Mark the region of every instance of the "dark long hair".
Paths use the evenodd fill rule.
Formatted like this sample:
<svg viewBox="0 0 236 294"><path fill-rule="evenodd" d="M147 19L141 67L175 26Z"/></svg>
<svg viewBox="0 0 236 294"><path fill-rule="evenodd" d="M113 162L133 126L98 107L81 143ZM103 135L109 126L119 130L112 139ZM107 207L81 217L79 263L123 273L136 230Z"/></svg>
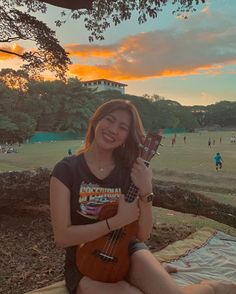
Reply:
<svg viewBox="0 0 236 294"><path fill-rule="evenodd" d="M116 148L113 152L113 157L116 164L121 164L127 167L131 167L137 157L139 153L139 145L143 140L145 135L143 125L139 114L135 106L128 100L117 99L113 99L106 102L99 106L94 113L89 122L88 130L86 134L84 146L78 153L79 154L88 150L94 139L95 135L95 129L99 121L109 114L117 110L125 110L130 114L131 118L131 123L129 133L125 142L124 146L120 146Z"/></svg>

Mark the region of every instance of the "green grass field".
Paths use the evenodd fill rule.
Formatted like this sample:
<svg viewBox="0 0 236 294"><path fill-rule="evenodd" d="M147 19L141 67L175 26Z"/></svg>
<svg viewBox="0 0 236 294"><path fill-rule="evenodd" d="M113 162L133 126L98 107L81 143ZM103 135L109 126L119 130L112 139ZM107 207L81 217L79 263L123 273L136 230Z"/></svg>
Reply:
<svg viewBox="0 0 236 294"><path fill-rule="evenodd" d="M230 143L230 139L232 132L202 132L198 133L177 134L176 145L172 148L171 143L172 135L168 135L163 138L162 142L164 146L159 148L160 156L155 156L151 161L154 177L163 185L171 183L195 191L202 193L220 202L236 206L236 143ZM19 153L5 154L0 154L0 172L31 169L41 167L53 167L57 161L66 156L69 147L75 152L81 145L82 141L59 141L52 143L46 143L24 144L18 148ZM157 222L169 222L178 223L178 221L189 223L190 222L197 227L201 227L205 224L216 227L220 226L222 230L227 231L232 229L221 224L201 218L176 213L172 214L165 210L155 208ZM213 158L216 152L221 152L223 159L223 169L218 172L215 169ZM212 148L208 148L207 144L209 136L216 141ZM184 144L183 137L187 137L186 144ZM219 142L221 136L223 142ZM236 236L236 228L234 231Z"/></svg>

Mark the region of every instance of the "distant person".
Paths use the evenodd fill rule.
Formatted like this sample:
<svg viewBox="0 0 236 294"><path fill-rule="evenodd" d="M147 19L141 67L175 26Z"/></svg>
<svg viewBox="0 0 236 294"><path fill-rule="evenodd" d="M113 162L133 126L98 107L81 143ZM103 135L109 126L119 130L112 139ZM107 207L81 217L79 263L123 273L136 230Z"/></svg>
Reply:
<svg viewBox="0 0 236 294"><path fill-rule="evenodd" d="M68 148L68 156L72 156L72 152L71 148Z"/></svg>
<svg viewBox="0 0 236 294"><path fill-rule="evenodd" d="M176 137L173 137L171 143L172 143L172 147L175 145L176 141Z"/></svg>
<svg viewBox="0 0 236 294"><path fill-rule="evenodd" d="M222 164L223 160L221 155L218 151L214 157L216 168L217 171L222 168Z"/></svg>
<svg viewBox="0 0 236 294"><path fill-rule="evenodd" d="M219 142L220 140L220 145L222 142L222 137L220 137Z"/></svg>
<svg viewBox="0 0 236 294"><path fill-rule="evenodd" d="M208 148L211 148L211 138L209 138L208 141Z"/></svg>
<svg viewBox="0 0 236 294"><path fill-rule="evenodd" d="M183 140L184 138L184 144L186 144L186 136L184 136Z"/></svg>
<svg viewBox="0 0 236 294"><path fill-rule="evenodd" d="M230 139L231 144L232 143L235 143L236 142L236 138L235 135L232 135Z"/></svg>

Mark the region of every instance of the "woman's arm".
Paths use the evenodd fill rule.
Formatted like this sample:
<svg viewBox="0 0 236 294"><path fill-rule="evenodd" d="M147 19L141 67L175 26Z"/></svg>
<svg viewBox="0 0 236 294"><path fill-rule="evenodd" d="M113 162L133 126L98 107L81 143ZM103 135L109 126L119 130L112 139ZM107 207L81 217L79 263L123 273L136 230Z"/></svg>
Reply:
<svg viewBox="0 0 236 294"><path fill-rule="evenodd" d="M131 178L134 184L138 187L139 191L140 200L139 201L140 214L139 219L139 230L137 236L141 241L143 241L147 240L150 236L152 229L153 225L152 210L152 202L145 202L141 200L142 197L148 194L152 193L152 171L150 167L148 169L145 165L142 159L138 158L136 162L134 163L131 174Z"/></svg>
<svg viewBox="0 0 236 294"><path fill-rule="evenodd" d="M139 220L139 230L137 236L140 241L145 241L149 239L151 234L153 225L152 210L152 202L150 202L146 203L141 200L139 200L140 215Z"/></svg>
<svg viewBox="0 0 236 294"><path fill-rule="evenodd" d="M50 202L51 216L54 235L55 240L56 244L60 247L66 247L80 244L88 242L98 238L108 233L109 231L105 221L101 221L97 223L93 224L83 225L71 225L70 204L70 191L61 181L54 177L51 177L50 186Z"/></svg>
<svg viewBox="0 0 236 294"><path fill-rule="evenodd" d="M54 237L57 246L62 247L67 247L81 244L89 242L97 239L100 237L109 233L109 229L107 225L105 220L103 220L93 224L83 225L71 225L70 202L70 190L59 180L55 177L52 176L50 183L50 203L51 215ZM108 219L111 230L115 230L138 219L139 211L137 207L137 203L132 203L126 204L122 195L120 203L122 207L115 216Z"/></svg>

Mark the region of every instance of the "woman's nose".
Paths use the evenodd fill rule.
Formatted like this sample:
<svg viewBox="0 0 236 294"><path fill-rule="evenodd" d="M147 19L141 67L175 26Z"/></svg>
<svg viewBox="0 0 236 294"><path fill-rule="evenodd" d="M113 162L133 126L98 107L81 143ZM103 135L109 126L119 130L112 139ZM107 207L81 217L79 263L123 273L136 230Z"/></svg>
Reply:
<svg viewBox="0 0 236 294"><path fill-rule="evenodd" d="M118 131L118 125L114 123L115 124L110 125L110 126L109 130L113 133L116 134Z"/></svg>

